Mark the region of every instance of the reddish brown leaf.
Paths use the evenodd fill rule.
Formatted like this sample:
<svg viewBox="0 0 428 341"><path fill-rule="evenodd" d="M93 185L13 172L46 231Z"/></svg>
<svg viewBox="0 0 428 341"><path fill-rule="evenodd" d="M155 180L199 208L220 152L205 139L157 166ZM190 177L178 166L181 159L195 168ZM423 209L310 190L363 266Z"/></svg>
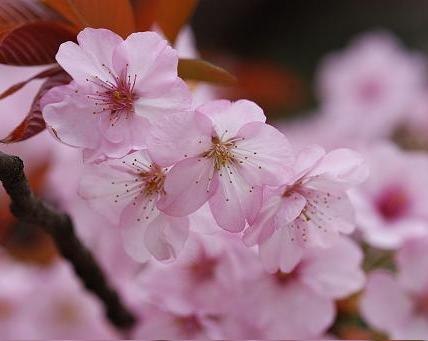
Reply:
<svg viewBox="0 0 428 341"><path fill-rule="evenodd" d="M38 2L31 0L0 0L0 35L18 26L31 22L42 20L48 20L54 17L53 13L43 6Z"/></svg>
<svg viewBox="0 0 428 341"><path fill-rule="evenodd" d="M55 10L81 30L86 27L101 28L107 28L117 33L125 38L131 33L135 31L135 20L133 14L132 7L129 0L42 0L45 4Z"/></svg>
<svg viewBox="0 0 428 341"><path fill-rule="evenodd" d="M136 21L136 31L145 31L150 30L154 23L156 18L157 10L159 2L158 0L138 0L133 2L135 19Z"/></svg>
<svg viewBox="0 0 428 341"><path fill-rule="evenodd" d="M196 59L180 59L178 63L178 73L180 77L186 80L192 80L201 81L223 85L232 85L236 84L237 80L234 76L224 69L205 61Z"/></svg>
<svg viewBox="0 0 428 341"><path fill-rule="evenodd" d="M36 79L41 79L53 76L59 73L63 72L63 69L57 65L53 67L43 71L30 78L26 80L13 85L2 93L0 95L0 100L5 98L13 94L22 88L27 84L32 81Z"/></svg>
<svg viewBox="0 0 428 341"><path fill-rule="evenodd" d="M34 100L29 112L24 120L5 138L0 141L2 143L13 143L25 140L39 133L45 129L46 125L41 112L40 105L40 100L46 92L52 88L60 85L67 84L72 80L64 71L54 76L49 77L42 85Z"/></svg>
<svg viewBox="0 0 428 341"><path fill-rule="evenodd" d="M28 66L49 64L55 62L55 56L61 43L71 40L75 40L75 32L68 26L60 22L52 21L41 22L41 21L22 25L4 34L0 40L0 63L12 65Z"/></svg>
<svg viewBox="0 0 428 341"><path fill-rule="evenodd" d="M187 23L194 11L199 0L158 0L158 6L156 16L156 23L158 24L162 31L171 43L174 43L179 32L183 26Z"/></svg>

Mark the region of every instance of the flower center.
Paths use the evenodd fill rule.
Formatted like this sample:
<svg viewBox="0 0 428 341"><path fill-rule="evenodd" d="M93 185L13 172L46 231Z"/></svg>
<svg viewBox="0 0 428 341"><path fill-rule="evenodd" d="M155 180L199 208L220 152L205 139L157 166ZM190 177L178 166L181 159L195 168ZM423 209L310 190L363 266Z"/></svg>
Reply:
<svg viewBox="0 0 428 341"><path fill-rule="evenodd" d="M389 221L397 219L404 215L409 208L410 203L407 195L403 189L399 187L391 187L386 189L385 189L377 199L375 203L376 207L378 211L385 220Z"/></svg>
<svg viewBox="0 0 428 341"><path fill-rule="evenodd" d="M163 189L165 180L165 173L158 165L154 164L149 171L143 171L138 174L144 183L144 187L143 191L145 195L149 196L158 193L163 193Z"/></svg>
<svg viewBox="0 0 428 341"><path fill-rule="evenodd" d="M86 81L94 84L97 88L93 94L86 96L90 99L95 102L95 106L100 109L97 111L93 111L93 114L98 114L107 112L110 116L111 125L114 126L121 117L125 117L127 120L134 111L134 103L136 96L134 89L137 75L132 76L128 74L128 64L119 76L115 75L105 64L101 64L108 72L114 81L102 80L97 76L92 79L86 79Z"/></svg>
<svg viewBox="0 0 428 341"><path fill-rule="evenodd" d="M223 142L217 137L213 137L212 142L211 149L203 155L204 157L213 158L214 160L214 166L216 170L220 170L227 165L235 161L235 158L231 150L235 146L234 140L230 140Z"/></svg>

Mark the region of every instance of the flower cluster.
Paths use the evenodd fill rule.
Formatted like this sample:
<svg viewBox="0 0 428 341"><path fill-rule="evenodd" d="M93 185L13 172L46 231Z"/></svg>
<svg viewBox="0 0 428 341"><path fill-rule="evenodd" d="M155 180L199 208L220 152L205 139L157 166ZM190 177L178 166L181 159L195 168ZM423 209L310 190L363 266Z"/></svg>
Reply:
<svg viewBox="0 0 428 341"><path fill-rule="evenodd" d="M213 100L193 108L190 91L177 74L177 52L156 33L148 32L131 34L125 41L110 31L102 29L85 29L78 36L78 44L70 42L62 44L57 55L57 62L74 78L71 84L53 89L44 96L42 105L44 118L55 136L63 142L81 148L87 165L80 186L80 194L94 210L104 215L121 228L126 251L136 260L145 261L152 256L161 261L175 260L186 241L189 231L189 216L201 214L200 208L207 204L217 226L232 233L244 232L244 239L248 246L259 245L263 262L269 271L291 271L303 256L304 250L314 247L331 247L340 233L350 234L354 228L353 211L347 196L347 190L365 180L367 169L361 157L351 150L340 149L327 153L320 147L314 146L301 150L297 155L284 134L267 123L262 109L249 100Z"/></svg>
<svg viewBox="0 0 428 341"><path fill-rule="evenodd" d="M219 99L219 93L205 85L188 84L177 75L178 57L193 57L196 52L189 28L184 29L173 48L156 32L134 33L125 40L105 29L84 29L76 41L61 45L56 59L73 79L69 85L53 88L42 98L41 107L50 131L21 144L4 146L5 151L20 155L25 161L27 176L37 195L71 214L80 238L91 250L124 301L136 315L138 322L127 337L139 339L339 339L426 338L428 334L427 284L426 265L428 241L427 185L428 159L426 77L422 71L426 60L421 54L406 51L394 37L384 32L371 33L355 39L346 50L334 53L321 63L317 76L319 110L298 120L267 123L263 110L252 101ZM8 338L120 338L103 317L100 304L81 289L50 243L42 235L27 236L8 213L5 195L0 191L0 330ZM22 101L13 96L0 104L23 113L38 86L24 88L29 97ZM18 71L3 67L18 82L41 70ZM5 134L20 118L6 116L0 129ZM0 87L9 87L1 78Z"/></svg>

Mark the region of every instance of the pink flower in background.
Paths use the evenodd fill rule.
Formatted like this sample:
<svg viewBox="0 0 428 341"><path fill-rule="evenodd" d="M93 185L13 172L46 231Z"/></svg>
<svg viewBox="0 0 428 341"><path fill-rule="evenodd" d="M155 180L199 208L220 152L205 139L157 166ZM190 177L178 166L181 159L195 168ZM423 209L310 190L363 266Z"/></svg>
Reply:
<svg viewBox="0 0 428 341"><path fill-rule="evenodd" d="M175 312L170 310L166 310L150 304L144 304L142 311L142 317L143 323L139 325L133 333L133 338L138 339L190 340L213 339L221 339L223 334L219 321L212 317L206 315L195 313L184 314L180 312Z"/></svg>
<svg viewBox="0 0 428 341"><path fill-rule="evenodd" d="M57 55L58 63L73 77L73 82L69 85L54 88L44 96L42 103L44 119L62 142L73 146L83 148L87 159L98 160L106 157L121 157L134 149L141 149L145 144L144 139L151 121L163 115L188 109L191 104L190 94L184 82L177 77L177 53L157 34L152 32L134 33L124 40L112 32L104 29L93 29L87 28L78 34L78 45L72 42L62 44Z"/></svg>
<svg viewBox="0 0 428 341"><path fill-rule="evenodd" d="M169 165L179 161L168 174L165 183L165 196L159 204L159 209L170 215L185 216L195 211L208 201L215 220L219 226L232 232L243 231L247 221L252 222L259 209L262 197L261 185L278 185L284 182L289 174L293 156L291 148L285 136L269 125L265 124L265 117L261 108L251 101L242 100L232 103L224 99L208 103L198 108L196 114L170 116L158 123L158 127L153 129L153 135L148 141L149 151L156 162L162 165Z"/></svg>
<svg viewBox="0 0 428 341"><path fill-rule="evenodd" d="M291 273L278 272L274 274L264 274L254 282L248 284L246 294L246 303L241 309L242 314L247 314L254 324L259 325L264 331L266 339L316 338L325 333L335 319L335 311L334 300L343 298L356 292L363 287L365 278L361 266L363 256L361 251L357 245L349 239L342 237L329 249L315 249L309 250Z"/></svg>
<svg viewBox="0 0 428 341"><path fill-rule="evenodd" d="M119 224L121 228L126 251L135 259L139 261L146 261L152 254L156 259L164 261L175 259L178 253L182 248L187 237L188 229L188 218L169 217L157 209L158 202L164 195L164 183L167 170L152 162L146 151L138 151L118 160L107 161L100 165L88 165L80 186L80 193L89 203L93 209L107 217L115 224Z"/></svg>
<svg viewBox="0 0 428 341"><path fill-rule="evenodd" d="M324 114L333 116L337 121L348 133L350 138L374 138L388 136L396 126L406 119L408 109L415 97L419 95L425 86L425 72L426 62L422 55L406 52L397 39L388 33L369 33L358 38L343 52L332 54L321 65L318 78L318 88Z"/></svg>
<svg viewBox="0 0 428 341"><path fill-rule="evenodd" d="M187 315L198 313L227 318L228 314L235 306L237 297L241 294L246 282L258 277L263 271L256 255L245 247L237 236L227 235L222 230L214 234L207 235L191 233L187 242L186 247L175 262L170 264L156 263L149 263L140 276L138 283L144 293L146 301L182 315Z"/></svg>
<svg viewBox="0 0 428 341"><path fill-rule="evenodd" d="M357 225L363 234L363 238L370 244L375 247L387 249L395 249L400 247L406 240L428 235L428 193L426 189L428 185L428 157L423 153L402 151L392 144L383 143L368 149L363 153L370 169L370 177L364 184L350 192L350 198L356 210Z"/></svg>
<svg viewBox="0 0 428 341"><path fill-rule="evenodd" d="M53 339L57 338L72 339L87 337L97 339L109 339L117 337L115 331L106 323L102 308L97 300L83 289L78 281L71 272L70 268L63 263L56 263L48 268L41 268L34 266L25 265L9 260L3 253L0 268L0 325L2 337L16 339Z"/></svg>
<svg viewBox="0 0 428 341"><path fill-rule="evenodd" d="M312 146L300 151L295 164L293 180L289 184L276 188L266 188L264 194L264 201L262 209L251 225L244 233L244 242L249 246L258 244L262 261L268 271L274 272L279 269L284 272L290 272L300 260L306 247L327 247L332 245L340 233L350 234L354 228L353 210L346 193L348 189L364 181L368 174L368 170L360 155L348 149L338 149L326 154L322 147Z"/></svg>
<svg viewBox="0 0 428 341"><path fill-rule="evenodd" d="M379 270L369 274L367 286L361 300L361 312L365 320L373 327L388 334L392 339L425 339L428 335L428 275L426 269L428 265L428 239L408 241L398 253L396 259L399 273L395 275L389 271Z"/></svg>
<svg viewBox="0 0 428 341"><path fill-rule="evenodd" d="M237 236L228 235L222 231L206 235L192 233L186 245L185 249L174 264L151 263L142 272L138 282L145 294L143 298L144 302L149 302L163 310L163 315L168 314L162 321L163 328L169 331L179 330L179 335L183 335L183 321L187 322L185 331L191 331L193 335L203 332L213 339L246 339L251 338L264 339L266 331L263 326L259 326L251 314L244 314L245 310L250 308L246 303L253 287L262 276L266 275L255 253L245 247ZM159 326L160 320L152 317L151 311L143 311L143 318L148 320L142 326L140 335L145 336L148 331L154 333L153 327ZM258 307L250 307L252 312Z"/></svg>

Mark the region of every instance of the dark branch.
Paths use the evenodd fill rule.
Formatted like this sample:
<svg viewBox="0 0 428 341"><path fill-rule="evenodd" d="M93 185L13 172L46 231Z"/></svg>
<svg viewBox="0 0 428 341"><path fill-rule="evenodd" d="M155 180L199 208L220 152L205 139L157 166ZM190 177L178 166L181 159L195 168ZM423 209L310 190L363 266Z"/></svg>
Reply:
<svg viewBox="0 0 428 341"><path fill-rule="evenodd" d="M24 166L22 160L15 156L11 156L0 152L0 180L11 199L11 211L19 221L42 227L53 239L58 249L65 259L69 261L73 267L75 272L86 288L98 297L104 305L107 317L118 329L129 330L136 322L136 318L122 303L116 291L110 286L103 272L88 249L83 245L76 235L71 218L67 215L58 212L33 195L24 173Z"/></svg>

